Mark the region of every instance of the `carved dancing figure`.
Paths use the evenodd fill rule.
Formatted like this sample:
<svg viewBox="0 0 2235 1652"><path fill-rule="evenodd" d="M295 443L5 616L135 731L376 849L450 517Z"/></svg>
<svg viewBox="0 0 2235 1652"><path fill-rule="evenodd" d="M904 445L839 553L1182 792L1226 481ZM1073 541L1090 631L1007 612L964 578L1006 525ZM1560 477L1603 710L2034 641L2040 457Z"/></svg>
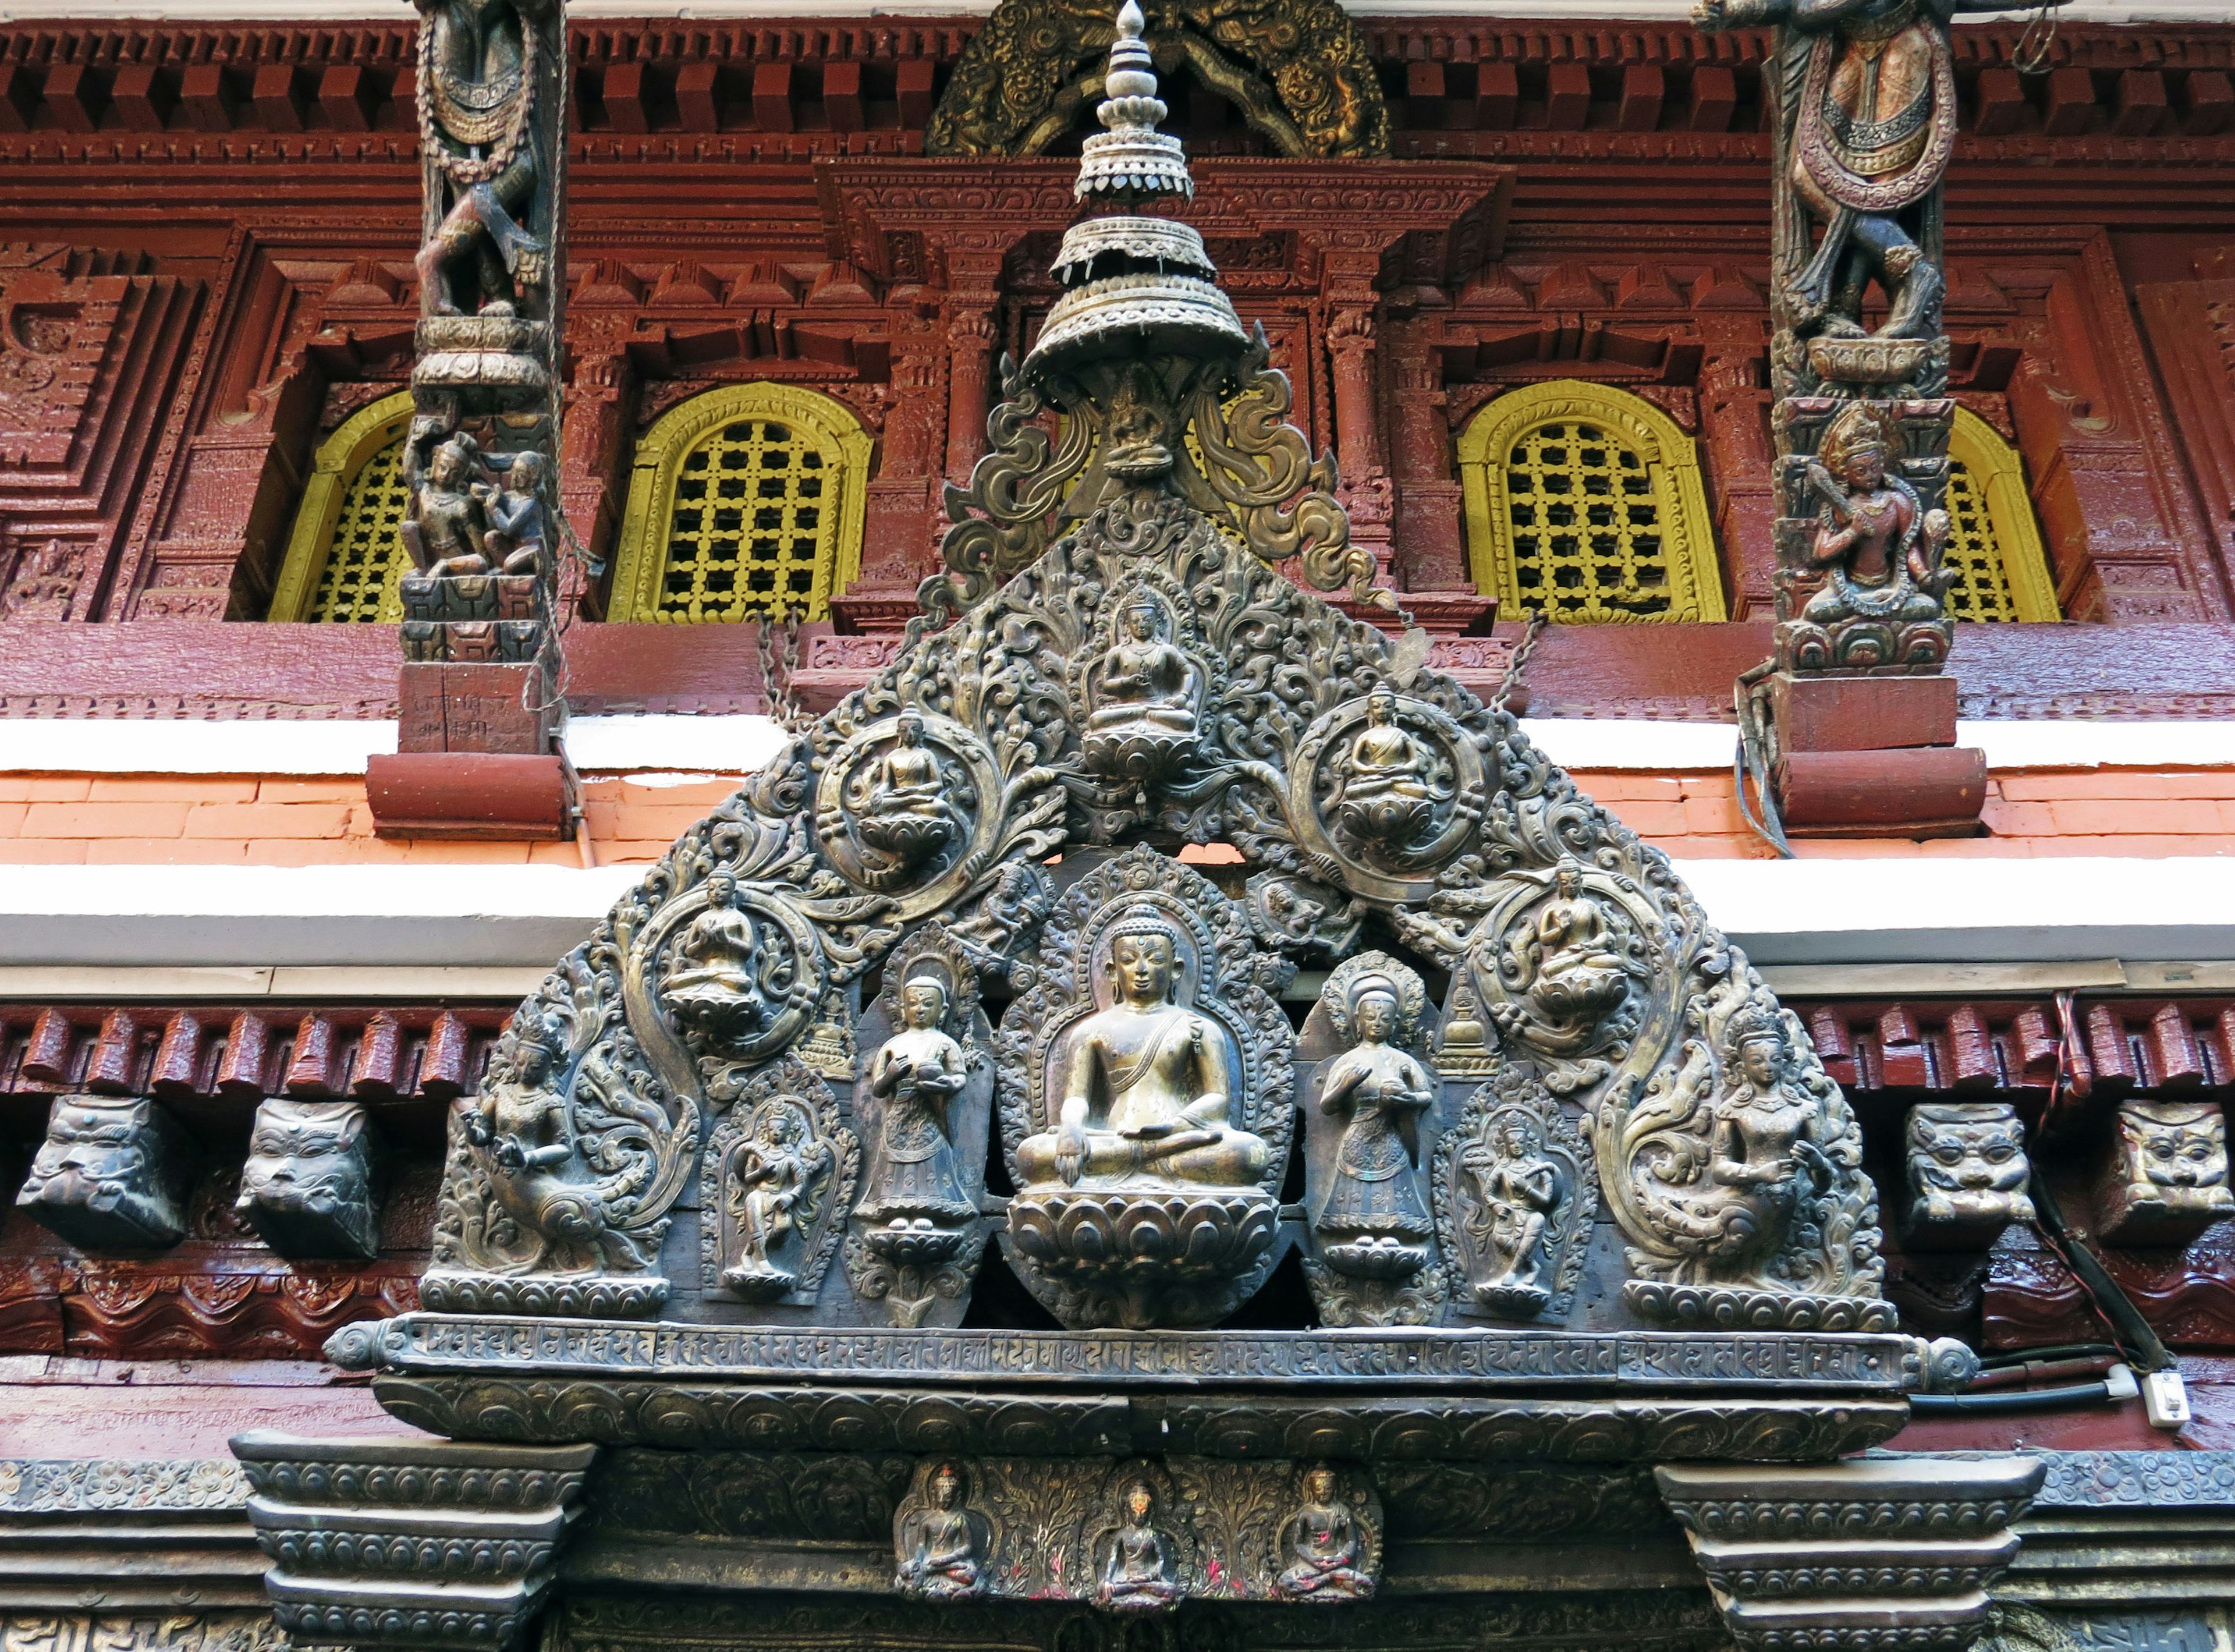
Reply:
<svg viewBox="0 0 2235 1652"><path fill-rule="evenodd" d="M1376 689L1367 698L1367 725L1352 743L1346 770L1330 804L1335 822L1349 834L1399 854L1420 841L1432 829L1437 807L1452 795L1449 781L1439 783L1433 756L1421 742L1398 722L1396 696L1386 689Z"/></svg>
<svg viewBox="0 0 2235 1652"><path fill-rule="evenodd" d="M964 1503L965 1485L960 1470L953 1464L941 1464L933 1472L927 1486L927 1504L904 1516L897 1534L898 1563L895 1587L911 1596L935 1601L959 1601L980 1598L986 1591L978 1536Z"/></svg>
<svg viewBox="0 0 2235 1652"><path fill-rule="evenodd" d="M661 1000L678 1019L718 1043L747 1043L762 1030L771 1016L767 979L777 961L763 956L760 937L750 915L736 902L737 882L730 873L717 870L706 878L706 904L674 946L672 960L661 991Z"/></svg>
<svg viewBox="0 0 2235 1652"><path fill-rule="evenodd" d="M899 870L911 869L927 861L954 836L956 823L941 759L925 744L921 715L908 711L899 718L896 744L885 751L875 764L858 800L858 831L864 842L892 857Z"/></svg>
<svg viewBox="0 0 2235 1652"><path fill-rule="evenodd" d="M883 1103L881 1135L882 1181L858 1210L872 1222L924 1222L941 1227L968 1221L977 1214L959 1175L947 1108L967 1082L967 1065L962 1047L941 1025L947 1008L947 987L935 975L922 974L908 980L898 997L903 1027L883 1044L874 1057L869 1076L870 1092Z"/></svg>
<svg viewBox="0 0 2235 1652"><path fill-rule="evenodd" d="M797 1229L799 1208L832 1155L823 1144L808 1141L806 1128L790 1107L770 1104L758 1121L754 1133L735 1153L727 1206L738 1237L738 1255L722 1272L724 1284L743 1296L764 1297L788 1290L796 1280L797 1271L776 1260Z"/></svg>
<svg viewBox="0 0 2235 1652"><path fill-rule="evenodd" d="M1467 1218L1467 1227L1497 1268L1473 1282L1478 1298L1489 1302L1550 1295L1540 1282L1546 1236L1563 1193L1560 1168L1543 1153L1543 1139L1535 1124L1516 1112L1498 1118L1490 1143L1477 1142L1467 1149L1460 1163L1477 1186L1480 1204Z"/></svg>
<svg viewBox="0 0 2235 1652"><path fill-rule="evenodd" d="M1353 989L1354 1044L1326 1065L1319 1105L1328 1116L1350 1115L1338 1147L1333 1190L1315 1225L1326 1243L1327 1261L1342 1273L1399 1278L1425 1266L1433 1224L1418 1184L1417 1120L1435 1099L1434 1085L1419 1061L1389 1041L1400 1019L1396 988L1385 976L1368 976Z"/></svg>
<svg viewBox="0 0 2235 1652"><path fill-rule="evenodd" d="M1335 1474L1325 1465L1315 1465L1304 1474L1302 1504L1283 1526L1283 1548L1294 1559L1275 1581L1280 1594L1297 1599L1353 1600L1370 1596L1375 1590L1375 1578L1362 1568L1362 1540L1352 1510L1340 1496Z"/></svg>
<svg viewBox="0 0 2235 1652"><path fill-rule="evenodd" d="M474 476L481 463L478 445L470 435L460 432L436 443L418 482L400 531L415 564L424 575L437 578L483 574L488 567L486 541L489 522L483 495Z"/></svg>
<svg viewBox="0 0 2235 1652"><path fill-rule="evenodd" d="M1945 278L1920 241L1912 211L1940 188L1953 148L1958 114L1948 24L1955 14L2003 10L2001 0L1697 0L1694 20L1706 30L1782 25L1779 102L1791 154L1789 186L1823 231L1807 266L1790 276L1786 298L1799 331L1852 339L1867 336L1862 316L1867 288L1874 278L1888 299L1889 316L1876 338L1930 341L1941 333Z"/></svg>
<svg viewBox="0 0 2235 1652"><path fill-rule="evenodd" d="M470 274L482 315L509 316L517 311L516 279L525 262L539 281L546 244L524 227L537 187L538 171L532 131L540 26L551 17L558 0L416 0L424 22L419 82L423 141L454 187L454 202L414 261L432 313L448 317L461 314L459 277Z"/></svg>
<svg viewBox="0 0 2235 1652"><path fill-rule="evenodd" d="M1017 1152L1023 1183L1078 1184L1083 1177L1124 1183L1251 1185L1262 1175L1270 1153L1262 1138L1230 1123L1233 1078L1239 1064L1230 1035L1221 1023L1175 1000L1180 937L1175 924L1150 905L1135 908L1111 929L1106 971L1116 984L1116 1001L1078 1025L1060 1049L1052 1085L1061 1096L1058 1128L1026 1137Z"/></svg>
<svg viewBox="0 0 2235 1652"><path fill-rule="evenodd" d="M1155 1526L1155 1498L1147 1483L1135 1480L1124 1494L1124 1519L1111 1537L1110 1553L1096 1588L1095 1603L1110 1610L1129 1611L1161 1609L1176 1603L1182 1591L1174 1573L1172 1544Z"/></svg>
<svg viewBox="0 0 2235 1652"><path fill-rule="evenodd" d="M1936 620L1942 613L1941 596L1953 579L1939 564L1950 531L1949 516L1942 510L1924 511L1916 489L1886 467L1893 442L1884 417L1870 404L1858 403L1840 414L1826 432L1819 458L1807 469L1811 485L1823 503L1809 554L1810 567L1825 571L1826 582L1804 608L1804 619L1825 626L1858 617L1898 624Z"/></svg>

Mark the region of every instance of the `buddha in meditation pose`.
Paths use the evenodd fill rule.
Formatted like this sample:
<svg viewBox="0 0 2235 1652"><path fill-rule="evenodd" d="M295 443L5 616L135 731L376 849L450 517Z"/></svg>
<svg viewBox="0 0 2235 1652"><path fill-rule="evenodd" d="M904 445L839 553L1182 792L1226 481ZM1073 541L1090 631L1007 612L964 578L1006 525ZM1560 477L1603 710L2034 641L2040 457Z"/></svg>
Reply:
<svg viewBox="0 0 2235 1652"><path fill-rule="evenodd" d="M1144 779L1170 766L1195 742L1197 727L1196 703L1202 678L1196 663L1167 639L1165 613L1155 599L1142 595L1126 609L1122 627L1124 634L1098 661L1091 674L1093 707L1087 718L1084 745L1089 765L1100 771Z"/></svg>
<svg viewBox="0 0 2235 1652"><path fill-rule="evenodd" d="M1280 1593L1291 1598L1357 1599L1372 1595L1375 1580L1360 1567L1360 1539L1352 1510L1340 1497L1334 1473L1322 1464L1308 1469L1304 1478L1302 1504L1287 1523L1282 1535L1293 1562L1279 1576L1275 1584Z"/></svg>
<svg viewBox="0 0 2235 1652"><path fill-rule="evenodd" d="M942 1464L934 1472L927 1487L927 1505L905 1517L901 1531L895 1585L904 1592L931 1600L969 1600L985 1593L977 1535L963 1502L964 1485L960 1470L952 1464Z"/></svg>
<svg viewBox="0 0 2235 1652"><path fill-rule="evenodd" d="M1334 801L1334 821L1348 834L1399 853L1418 842L1430 829L1438 804L1451 796L1451 787L1436 785L1431 753L1397 720L1395 695L1380 688L1367 697L1367 726L1356 737L1350 751L1347 772Z"/></svg>
<svg viewBox="0 0 2235 1652"><path fill-rule="evenodd" d="M1155 1528L1155 1498L1147 1484L1137 1481L1125 1491L1124 1521L1111 1537L1108 1556L1096 1590L1096 1603L1108 1609L1121 1611L1155 1610L1171 1605L1179 1599L1180 1588L1174 1576L1171 1543Z"/></svg>
<svg viewBox="0 0 2235 1652"><path fill-rule="evenodd" d="M1135 908L1113 928L1106 969L1115 982L1115 1002L1081 1022L1058 1046L1049 1075L1050 1089L1060 1099L1058 1128L1026 1137L1017 1151L1020 1179L1026 1186L1058 1181L1074 1187L1084 1178L1165 1186L1179 1182L1224 1186L1255 1185L1267 1165L1269 1150L1262 1137L1230 1124L1229 1111L1239 1062L1231 1036L1221 1023L1174 1000L1181 936L1173 923L1150 906Z"/></svg>
<svg viewBox="0 0 2235 1652"><path fill-rule="evenodd" d="M1497 1017L1510 1031L1524 1021L1529 1042L1549 1053L1565 1056L1590 1044L1603 1018L1621 1006L1629 990L1628 967L1615 927L1602 904L1583 890L1580 871L1572 864L1562 864L1555 874L1553 894L1510 947L1506 974L1528 981L1524 993L1529 1015L1517 1017L1509 1006Z"/></svg>
<svg viewBox="0 0 2235 1652"><path fill-rule="evenodd" d="M950 840L956 829L940 757L925 744L923 718L913 711L900 717L896 744L885 751L870 773L858 806L860 836L865 843L891 857L897 869L908 869L927 860Z"/></svg>
<svg viewBox="0 0 2235 1652"><path fill-rule="evenodd" d="M749 914L735 904L736 883L732 875L718 870L706 879L706 905L674 947L672 963L661 992L663 1001L678 1019L718 1042L744 1042L757 1035L770 1014L762 977L764 965L755 926Z"/></svg>

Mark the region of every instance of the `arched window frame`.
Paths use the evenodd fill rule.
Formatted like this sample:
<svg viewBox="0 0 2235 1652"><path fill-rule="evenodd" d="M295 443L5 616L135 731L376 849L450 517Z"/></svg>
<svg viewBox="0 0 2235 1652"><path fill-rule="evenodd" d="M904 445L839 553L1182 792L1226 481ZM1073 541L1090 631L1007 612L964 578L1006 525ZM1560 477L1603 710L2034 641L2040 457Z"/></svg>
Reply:
<svg viewBox="0 0 2235 1652"><path fill-rule="evenodd" d="M1517 620L1530 600L1519 587L1513 557L1506 467L1513 448L1524 435L1547 423L1575 420L1606 426L1636 452L1655 480L1655 496L1665 502L1662 535L1671 581L1670 612L1663 617L1609 616L1603 623L1649 624L1723 621L1727 614L1712 525L1696 445L1671 418L1645 400L1618 390L1578 381L1562 380L1515 389L1486 403L1461 430L1457 444L1471 571L1482 594L1498 597L1504 617Z"/></svg>
<svg viewBox="0 0 2235 1652"><path fill-rule="evenodd" d="M1983 502L2018 622L2057 622L2062 616L2020 453L1979 416L1959 404L1950 435L1949 458L1963 465Z"/></svg>
<svg viewBox="0 0 2235 1652"><path fill-rule="evenodd" d="M413 397L407 390L376 401L346 420L317 450L298 510L267 617L272 622L298 622L309 620L331 553L341 512L352 482L373 456L406 436L414 411Z"/></svg>
<svg viewBox="0 0 2235 1652"><path fill-rule="evenodd" d="M874 442L849 409L833 398L801 386L757 382L718 388L692 397L661 416L642 437L636 450L617 551L611 618L619 621L691 623L660 614L659 604L677 491L685 460L709 430L743 418L770 419L800 428L836 459L840 471L828 570L820 567L809 606L821 613L859 576L868 482Z"/></svg>

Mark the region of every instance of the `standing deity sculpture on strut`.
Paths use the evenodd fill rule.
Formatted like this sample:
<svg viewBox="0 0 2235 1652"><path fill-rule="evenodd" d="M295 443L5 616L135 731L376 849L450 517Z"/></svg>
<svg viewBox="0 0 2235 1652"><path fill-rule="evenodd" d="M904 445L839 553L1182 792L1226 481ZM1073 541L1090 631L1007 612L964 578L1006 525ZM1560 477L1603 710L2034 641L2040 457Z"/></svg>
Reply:
<svg viewBox="0 0 2235 1652"><path fill-rule="evenodd" d="M1776 430L1784 505L1779 527L1777 667L1801 673L1938 671L1953 640L1941 600L1950 580L1938 566L1945 541L1950 345L1942 318L1948 285L1944 260L1943 182L1956 137L1958 110L1949 23L1956 13L2002 10L1993 0L1697 0L1694 19L1707 30L1775 25L1779 34L1764 74L1775 131L1772 299ZM1872 431L1858 430L1847 404L1861 403ZM1884 318L1871 324L1872 288L1884 303Z"/></svg>
<svg viewBox="0 0 2235 1652"><path fill-rule="evenodd" d="M412 385L416 405L403 463L411 497L399 531L417 573L403 581L404 646L409 659L528 663L535 659L544 637L555 572L557 424L564 257L563 200L566 40L562 0L416 0L422 15L416 82L423 187L423 241L415 260L422 296Z"/></svg>

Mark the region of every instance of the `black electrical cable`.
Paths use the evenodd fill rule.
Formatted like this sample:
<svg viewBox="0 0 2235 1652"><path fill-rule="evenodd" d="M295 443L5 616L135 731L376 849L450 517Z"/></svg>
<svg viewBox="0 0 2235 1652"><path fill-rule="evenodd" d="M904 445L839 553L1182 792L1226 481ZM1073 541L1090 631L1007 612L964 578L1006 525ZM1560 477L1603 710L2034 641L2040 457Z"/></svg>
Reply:
<svg viewBox="0 0 2235 1652"><path fill-rule="evenodd" d="M2020 1349L1986 1354L1981 1357L1982 1367L1990 1368L2066 1359L2102 1357L2124 1358L2124 1351L2114 1343L2078 1343Z"/></svg>
<svg viewBox="0 0 2235 1652"><path fill-rule="evenodd" d="M2006 1414L2055 1410L2086 1404L2107 1403L2114 1398L2107 1380L2042 1389L1992 1392L1972 1394L1913 1394L1910 1403L1914 1413Z"/></svg>
<svg viewBox="0 0 2235 1652"><path fill-rule="evenodd" d="M2177 1369L2176 1362L2156 1334L2107 1270L2090 1246L2071 1232L2038 1164L2035 1165L2029 1188L2043 1236L2068 1264L2120 1345L2127 1360L2139 1373Z"/></svg>

